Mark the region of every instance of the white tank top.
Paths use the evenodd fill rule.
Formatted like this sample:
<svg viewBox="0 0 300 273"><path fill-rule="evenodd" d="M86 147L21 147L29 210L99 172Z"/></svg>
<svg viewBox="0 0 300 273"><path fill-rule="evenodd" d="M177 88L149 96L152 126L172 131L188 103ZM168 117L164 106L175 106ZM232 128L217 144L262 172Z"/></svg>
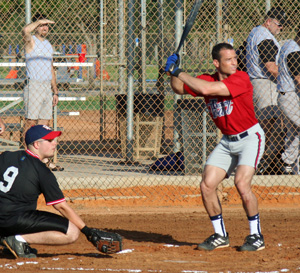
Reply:
<svg viewBox="0 0 300 273"><path fill-rule="evenodd" d="M49 41L47 40L41 41L35 36L33 36L33 37L35 44L33 50L29 53L25 53L26 69L26 71L27 77L33 80L42 81L51 81L52 79L52 75L51 70L53 55L53 49Z"/></svg>

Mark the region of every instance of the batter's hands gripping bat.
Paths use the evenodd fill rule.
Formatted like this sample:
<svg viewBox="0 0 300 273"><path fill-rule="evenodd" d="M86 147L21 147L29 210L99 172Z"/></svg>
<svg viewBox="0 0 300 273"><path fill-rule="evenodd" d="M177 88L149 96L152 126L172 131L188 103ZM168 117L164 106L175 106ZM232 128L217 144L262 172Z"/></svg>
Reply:
<svg viewBox="0 0 300 273"><path fill-rule="evenodd" d="M202 5L203 1L204 0L196 0L194 3L194 4L186 21L186 23L184 27L180 41L174 54L179 54L179 52L184 43L185 40L192 27L194 23L201 5ZM171 74L167 72L167 76Z"/></svg>

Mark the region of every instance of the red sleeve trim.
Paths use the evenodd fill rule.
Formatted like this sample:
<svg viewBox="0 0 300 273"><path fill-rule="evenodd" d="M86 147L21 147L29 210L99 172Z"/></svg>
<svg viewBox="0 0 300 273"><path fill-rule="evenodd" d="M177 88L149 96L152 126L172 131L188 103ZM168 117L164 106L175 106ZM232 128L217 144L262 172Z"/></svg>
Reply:
<svg viewBox="0 0 300 273"><path fill-rule="evenodd" d="M65 198L64 198L54 201L46 203L46 205L53 205L61 203L65 201Z"/></svg>

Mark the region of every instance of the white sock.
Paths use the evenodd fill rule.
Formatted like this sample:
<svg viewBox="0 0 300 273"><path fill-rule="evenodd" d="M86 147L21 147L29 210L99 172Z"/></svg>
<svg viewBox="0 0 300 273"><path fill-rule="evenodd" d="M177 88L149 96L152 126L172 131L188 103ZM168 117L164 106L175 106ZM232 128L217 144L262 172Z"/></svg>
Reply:
<svg viewBox="0 0 300 273"><path fill-rule="evenodd" d="M20 235L15 235L16 240L20 241L21 242L26 243L25 239Z"/></svg>
<svg viewBox="0 0 300 273"><path fill-rule="evenodd" d="M257 234L261 234L260 222L260 218L258 213L257 215L251 216L253 217L248 217L250 231L250 235Z"/></svg>
<svg viewBox="0 0 300 273"><path fill-rule="evenodd" d="M223 219L222 214L217 215L212 217L210 217L210 219L213 225L215 232L216 233L224 237L228 236L227 235L227 234L224 223Z"/></svg>

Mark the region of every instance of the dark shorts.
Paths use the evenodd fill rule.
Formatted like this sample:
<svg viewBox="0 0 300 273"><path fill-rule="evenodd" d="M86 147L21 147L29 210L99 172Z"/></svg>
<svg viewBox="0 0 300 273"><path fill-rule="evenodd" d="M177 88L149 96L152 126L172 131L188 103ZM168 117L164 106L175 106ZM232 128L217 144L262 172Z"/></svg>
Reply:
<svg viewBox="0 0 300 273"><path fill-rule="evenodd" d="M13 217L9 222L12 223L12 219L14 223L7 226L5 224L1 224L0 229L0 236L20 235L40 232L47 231L58 231L66 234L68 229L69 224L69 220L59 215L52 213L44 211L35 210L33 211L29 211Z"/></svg>

